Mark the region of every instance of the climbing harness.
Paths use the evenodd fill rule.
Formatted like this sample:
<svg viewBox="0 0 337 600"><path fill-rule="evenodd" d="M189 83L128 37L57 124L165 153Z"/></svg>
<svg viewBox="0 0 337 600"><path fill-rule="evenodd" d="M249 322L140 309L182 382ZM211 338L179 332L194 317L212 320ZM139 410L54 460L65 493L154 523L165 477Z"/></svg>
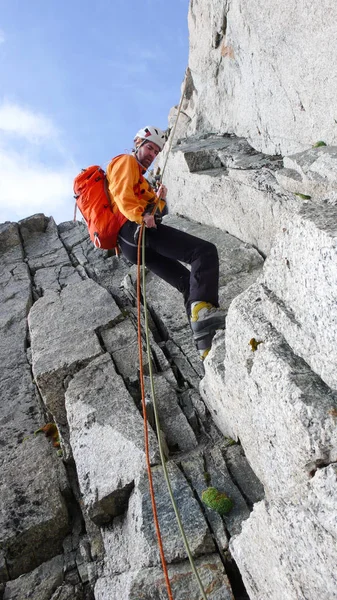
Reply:
<svg viewBox="0 0 337 600"><path fill-rule="evenodd" d="M160 554L166 585L169 600L173 600L172 593L159 525L155 499L149 453L148 424L146 414L146 408L143 363L142 350L141 323L141 293L143 298L143 302L145 319L145 332L152 400L161 462L166 483L179 528L191 566L193 572L197 580L198 584L203 600L208 600L195 565L186 535L183 527L178 508L175 501L166 465L166 459L164 453L157 404L155 394L149 334L148 316L146 296L145 250L145 228L143 223L140 228L138 237L137 258L137 305L138 327L138 338L140 373L140 381L144 427L145 447L146 461L154 520ZM161 177L163 177L175 130L184 97L186 85L186 80L185 85L179 106L177 116L171 137L171 141L165 161ZM161 197L158 194L158 200L151 214L155 214ZM141 284L141 270L142 272L142 287Z"/></svg>

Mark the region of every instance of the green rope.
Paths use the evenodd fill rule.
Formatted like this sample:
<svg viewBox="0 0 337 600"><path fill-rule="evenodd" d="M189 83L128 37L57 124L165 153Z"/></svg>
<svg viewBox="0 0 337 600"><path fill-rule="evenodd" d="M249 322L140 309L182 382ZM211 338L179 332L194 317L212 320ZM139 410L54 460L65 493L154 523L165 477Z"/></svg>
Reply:
<svg viewBox="0 0 337 600"><path fill-rule="evenodd" d="M198 583L203 600L208 600L195 565L189 545L182 523L177 505L175 501L168 473L166 465L166 461L162 446L160 425L158 412L155 394L153 374L149 334L148 316L146 294L146 285L145 280L146 276L145 269L145 228L144 226L142 241L142 285L143 299L145 318L145 323L146 343L149 366L149 372L154 413L158 439L159 451L164 474L172 505L175 513L179 528L191 566Z"/></svg>

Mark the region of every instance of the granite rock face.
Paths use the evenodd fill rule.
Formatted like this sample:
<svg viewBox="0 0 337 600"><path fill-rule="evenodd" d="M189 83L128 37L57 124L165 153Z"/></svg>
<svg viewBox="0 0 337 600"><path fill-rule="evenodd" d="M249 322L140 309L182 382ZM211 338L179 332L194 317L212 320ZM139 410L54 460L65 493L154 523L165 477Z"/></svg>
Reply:
<svg viewBox="0 0 337 600"><path fill-rule="evenodd" d="M28 594L40 600L90 600L94 598L145 597L165 597L165 593L146 474L138 362L135 270L128 262L101 251L93 251L82 224L65 223L57 227L53 220L38 214L17 224L1 225L1 333L0 349L3 370L1 418L2 458L0 572L4 599L17 600ZM236 484L234 474L227 465L226 443L211 420L198 391L203 369L194 346L181 295L148 272L146 276L149 313L149 340L160 427L167 454L167 467L180 513L202 582L210 598L233 598L228 540L240 531L242 522L249 517L253 504ZM198 594L198 583L192 575L160 465L149 378L149 359L144 355L145 391L149 426L150 460L165 551L174 591L187 599ZM259 277L264 261L255 249L220 230L170 215L165 222L217 243L220 260L220 300L226 310L234 297ZM202 490L211 483L231 495L236 507L225 520L202 505ZM53 425L54 437L48 440L39 430L46 423ZM145 351L144 313L141 309L142 345ZM249 471L247 459L242 453L242 462ZM260 485L254 474L251 487Z"/></svg>
<svg viewBox="0 0 337 600"><path fill-rule="evenodd" d="M186 75L187 82L185 99L183 105L183 118L180 124L180 137L207 132L232 132L247 139L258 150L272 154L288 154L301 151L321 140L330 145L336 144L335 110L336 104L336 80L331 75L336 59L336 5L331 2L314 5L306 0L270 6L260 0L231 2L216 0L194 0L190 3L188 20L190 39L189 68Z"/></svg>
<svg viewBox="0 0 337 600"><path fill-rule="evenodd" d="M336 507L337 415L336 348L332 340L336 338L336 282L337 266L336 243L336 207L307 201L298 213L285 219L258 281L232 302L228 313L225 332L218 332L206 363L206 374L201 385L202 395L217 425L225 435L240 440L246 456L255 473L264 485L267 499L255 505L252 514L238 535L232 538L230 545L251 598L271 598L277 600L313 599L318 596L327 600L334 597L336 586L333 563L336 559Z"/></svg>
<svg viewBox="0 0 337 600"><path fill-rule="evenodd" d="M166 467L198 572L208 598L215 600L328 600L336 597L337 521L337 384L336 130L336 79L333 75L336 55L336 7L331 3L313 4L303 0L271 7L260 1L191 0L189 9L190 53L182 110L165 174L169 211L163 222L216 243L220 261L219 302L227 314L226 329L217 333L204 365L199 361L180 294L148 271L146 275L150 355L145 357L144 308L140 312L150 463L162 537L174 598L193 600L200 596L170 502L158 450L158 433L153 416L153 394L157 397L160 434L164 444ZM143 439L144 424L138 358L135 267L110 252L95 250L83 222L58 224L40 213L17 223L0 224L0 467L0 600L76 600L154 600L167 598L154 527ZM233 509L222 517L202 502L203 491L210 486L229 495ZM54 435L47 439L41 430L46 423ZM178 111L175 106L168 117L172 127ZM154 391L148 382L153 369Z"/></svg>
<svg viewBox="0 0 337 600"><path fill-rule="evenodd" d="M48 408L61 424L65 422L64 405L64 379L103 352L95 330L111 323L120 316L120 311L108 292L91 280L86 280L79 283L66 286L60 293L54 292L49 292L35 303L29 314L29 325L32 343L33 367L34 376ZM80 297L82 302L77 302Z"/></svg>
<svg viewBox="0 0 337 600"><path fill-rule="evenodd" d="M90 362L88 366L77 373L70 383L65 396L67 416L70 432L70 441L77 468L78 477L84 503L89 516L98 526L107 523L114 517L125 512L135 477L145 466L145 461L142 419L120 376L116 373L110 355L104 355ZM160 461L153 433L150 437L152 449L150 459L152 464Z"/></svg>
<svg viewBox="0 0 337 600"><path fill-rule="evenodd" d="M278 157L265 155L255 150L242 138L227 134L202 134L182 140L173 149L168 158L165 174L165 179L169 192L168 202L170 213L176 213L209 226L216 227L259 249L265 255L269 254L274 237L279 230L279 224L285 214L294 214L301 208L303 201L280 185L277 180L277 173L283 170L282 160Z"/></svg>
<svg viewBox="0 0 337 600"><path fill-rule="evenodd" d="M337 183L336 180L336 168L337 150L336 146L321 146L290 156L283 157L284 169L282 169L276 174L276 178L283 187L289 191L301 196L309 196L314 201L336 204Z"/></svg>
<svg viewBox="0 0 337 600"><path fill-rule="evenodd" d="M27 334L27 316L32 303L32 285L29 270L25 261L18 225L14 224L0 225L0 292L1 314L0 324L1 404L0 422L1 434L0 455L1 469L0 492L0 548L1 562L0 575L1 581L15 578L61 552L63 539L69 530L69 517L65 499L69 487L63 465L45 438L35 437L34 432L44 424L44 417L38 392L32 378L28 352L29 342Z"/></svg>
<svg viewBox="0 0 337 600"><path fill-rule="evenodd" d="M146 568L114 576L111 580L107 578L100 578L95 587L95 599L104 600L109 597L114 598L122 598L126 600L137 600L141 597L151 600L166 600L167 592L162 571L159 567ZM222 563L217 555L210 555L205 559L196 559L196 567L204 585L205 592L210 600L235 600L228 580L223 571ZM199 597L200 593L196 580L191 571L190 564L186 562L170 565L168 572L174 597L186 600Z"/></svg>
<svg viewBox="0 0 337 600"><path fill-rule="evenodd" d="M256 505L250 519L243 524L242 533L231 541L232 550L241 571L246 573L245 581L248 592L252 598L259 597L280 599L289 598L297 598L301 600L317 597L329 599L336 597L337 581L335 569L331 568L335 561L336 555L337 508L336 501L336 465L331 465L317 471L311 482L306 485L301 500L292 499L287 503L280 498L272 502L262 501ZM277 573L277 578L268 576L270 572ZM268 528L269 534L267 538L262 534Z"/></svg>
<svg viewBox="0 0 337 600"><path fill-rule="evenodd" d="M336 359L337 301L337 227L336 220L337 210L335 206L316 206L308 203L295 218L285 221L282 233L278 237L265 267L264 278L264 296L267 306L265 312L271 323L280 331L297 355L301 356L328 386L337 389Z"/></svg>

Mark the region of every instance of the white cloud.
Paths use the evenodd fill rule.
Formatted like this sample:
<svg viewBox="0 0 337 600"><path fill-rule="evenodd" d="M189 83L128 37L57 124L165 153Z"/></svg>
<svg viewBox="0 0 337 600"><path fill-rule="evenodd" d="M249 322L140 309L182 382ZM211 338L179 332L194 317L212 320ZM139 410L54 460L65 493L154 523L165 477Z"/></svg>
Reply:
<svg viewBox="0 0 337 600"><path fill-rule="evenodd" d="M39 114L27 109L21 107L16 104L5 102L0 106L0 132L2 132L17 135L35 143L51 137L57 137L58 133L51 120L43 115Z"/></svg>
<svg viewBox="0 0 337 600"><path fill-rule="evenodd" d="M74 171L72 167L64 166L57 168L48 168L37 163L27 162L25 158L16 153L3 151L0 150L0 212L2 216L8 211L16 214L18 219L23 218L38 212L42 212L48 216L52 215L57 220L71 220L73 211L72 183L74 176Z"/></svg>
<svg viewBox="0 0 337 600"><path fill-rule="evenodd" d="M3 44L5 41L5 36L4 32L0 29L0 44Z"/></svg>
<svg viewBox="0 0 337 600"><path fill-rule="evenodd" d="M13 104L5 103L0 106L0 222L7 220L19 220L38 212L54 217L57 222L73 219L73 200L72 183L77 170L61 143L58 130L50 119L45 116ZM51 156L50 165L46 164L47 155Z"/></svg>

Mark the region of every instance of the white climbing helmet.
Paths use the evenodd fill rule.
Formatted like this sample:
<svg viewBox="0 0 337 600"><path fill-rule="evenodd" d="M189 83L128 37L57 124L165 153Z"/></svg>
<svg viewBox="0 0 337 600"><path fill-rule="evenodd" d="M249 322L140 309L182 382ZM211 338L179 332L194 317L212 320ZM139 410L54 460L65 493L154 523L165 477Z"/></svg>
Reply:
<svg viewBox="0 0 337 600"><path fill-rule="evenodd" d="M160 129L156 127L152 126L146 126L138 131L134 139L134 143L139 138L145 141L142 142L150 141L157 145L160 149L160 151L162 150L166 140L166 136L164 132Z"/></svg>

